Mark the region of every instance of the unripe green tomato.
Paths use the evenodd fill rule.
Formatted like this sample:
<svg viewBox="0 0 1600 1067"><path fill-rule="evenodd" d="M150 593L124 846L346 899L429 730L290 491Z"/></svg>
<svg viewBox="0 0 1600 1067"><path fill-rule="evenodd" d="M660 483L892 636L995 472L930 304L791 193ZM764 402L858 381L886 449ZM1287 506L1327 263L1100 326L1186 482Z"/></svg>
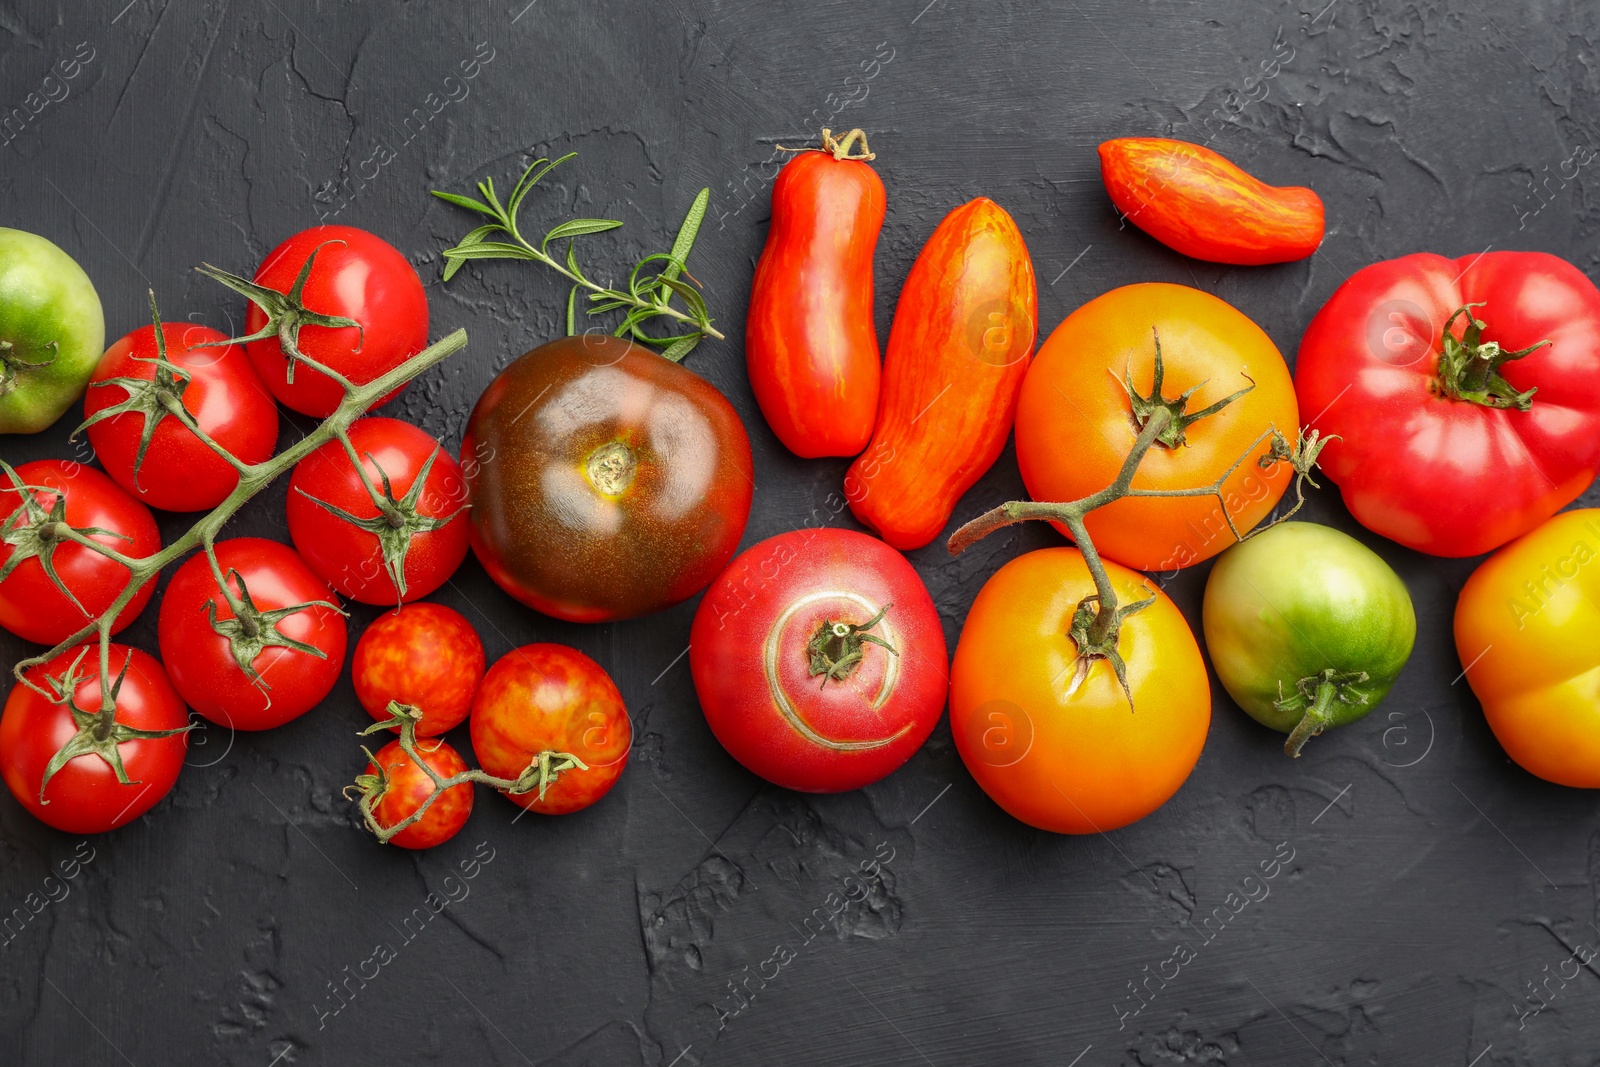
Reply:
<svg viewBox="0 0 1600 1067"><path fill-rule="evenodd" d="M34 433L54 423L82 394L105 349L103 312L100 301L88 276L70 256L44 237L0 226L0 433Z"/></svg>
<svg viewBox="0 0 1600 1067"><path fill-rule="evenodd" d="M1386 696L1412 652L1416 629L1414 608L1405 585L1383 559L1355 539L1335 529L1311 523L1287 521L1225 551L1212 570L1204 596L1203 629L1214 667L1230 697L1260 723L1291 735L1285 750L1296 756L1308 737L1363 718Z"/></svg>

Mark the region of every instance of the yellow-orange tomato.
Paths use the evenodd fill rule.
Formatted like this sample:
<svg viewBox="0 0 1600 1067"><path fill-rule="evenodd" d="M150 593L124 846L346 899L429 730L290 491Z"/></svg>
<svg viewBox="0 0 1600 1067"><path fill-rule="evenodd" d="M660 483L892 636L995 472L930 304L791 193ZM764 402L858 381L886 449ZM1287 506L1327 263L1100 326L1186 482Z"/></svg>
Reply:
<svg viewBox="0 0 1600 1067"><path fill-rule="evenodd" d="M1600 644L1595 635L1600 632L1600 508L1562 512L1496 552L1473 573L1459 596L1454 620L1455 642L1469 682L1494 733L1511 758L1532 774L1566 786L1600 788Z"/></svg>
<svg viewBox="0 0 1600 1067"><path fill-rule="evenodd" d="M1174 570L1211 557L1236 542L1227 517L1243 534L1261 521L1283 495L1292 471L1284 462L1263 471L1255 461L1269 450L1268 430L1275 427L1293 445L1300 420L1292 380L1277 346L1253 321L1224 301L1193 288L1165 283L1142 283L1115 289L1085 304L1059 325L1038 352L1022 389L1016 422L1017 457L1029 495L1039 501L1069 501L1084 497L1113 483L1141 428L1124 385L1125 374L1141 396L1152 397L1157 336L1163 358L1162 395L1170 399L1194 388L1185 410L1192 414L1254 383L1255 387L1220 411L1190 424L1176 448L1158 441L1146 455L1132 483L1135 489L1191 489L1213 484L1246 453L1222 488L1228 515L1216 496L1122 499L1090 513L1085 525L1101 555L1144 571Z"/></svg>
<svg viewBox="0 0 1600 1067"><path fill-rule="evenodd" d="M1068 629L1079 602L1096 591L1087 567L1077 549L1062 547L1032 551L1011 561L985 583L967 617L952 666L950 712L956 747L979 785L1008 813L1034 827L1061 833L1093 833L1127 825L1154 811L1177 791L1198 761L1210 724L1210 688L1200 652L1188 624L1172 601L1133 572L1108 562L1107 570L1118 599L1126 605L1155 594L1155 602L1122 621L1118 650L1126 662L1132 709L1107 659L1095 659L1076 687L1078 651Z"/></svg>

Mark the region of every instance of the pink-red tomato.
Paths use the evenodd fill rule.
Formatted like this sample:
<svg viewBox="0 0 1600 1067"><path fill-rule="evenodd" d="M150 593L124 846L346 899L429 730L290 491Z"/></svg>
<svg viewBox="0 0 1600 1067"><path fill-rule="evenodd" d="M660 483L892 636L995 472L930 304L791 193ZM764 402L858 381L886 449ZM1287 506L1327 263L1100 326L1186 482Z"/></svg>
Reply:
<svg viewBox="0 0 1600 1067"><path fill-rule="evenodd" d="M386 829L409 817L436 792L436 783L402 748L396 739L376 753L376 763L368 763L367 774L376 775L380 765L387 775L388 785L372 812L378 824ZM449 787L430 805L419 820L391 837L388 842L409 849L431 848L452 838L465 824L472 811L475 790L469 781ZM444 779L467 771L466 763L453 747L439 739L419 739L416 748L423 761Z"/></svg>
<svg viewBox="0 0 1600 1067"><path fill-rule="evenodd" d="M499 778L515 780L546 752L557 764L561 755L576 756L586 767L562 770L540 799L538 790L505 796L527 809L544 814L566 814L590 806L608 792L624 769L632 739L631 724L619 690L606 672L587 655L564 645L542 643L516 648L495 662L480 684L471 715L471 743L484 771Z"/></svg>
<svg viewBox="0 0 1600 1067"><path fill-rule="evenodd" d="M948 690L947 650L937 610L915 570L897 551L875 538L849 530L822 528L782 533L747 550L714 582L699 606L691 632L689 662L703 711L716 738L744 767L779 786L809 792L839 792L871 784L895 770L922 746L939 719Z"/></svg>
<svg viewBox="0 0 1600 1067"><path fill-rule="evenodd" d="M302 305L314 314L350 319L360 324L361 329L310 324L299 327L298 351L359 385L369 383L415 354L427 345L428 309L424 289L416 271L396 248L371 233L347 225L322 225L296 233L270 252L254 277L255 284L287 295L309 258L316 256L301 293ZM338 381L298 360L292 370L277 335L249 342L246 349L261 378L279 401L295 411L320 418L330 415L345 395ZM268 323L268 314L253 302L246 313L246 333L255 334ZM401 391L398 387L377 403L386 403Z"/></svg>
<svg viewBox="0 0 1600 1067"><path fill-rule="evenodd" d="M216 543L216 558L234 597L242 602L245 624L217 583L204 552L190 557L174 574L164 594L158 619L158 644L177 691L194 710L211 721L241 730L260 730L279 726L309 711L329 694L341 671L347 644L346 624L330 590L289 546L259 538L237 538ZM254 678L239 666L236 653L251 665ZM315 648L315 653L281 643L286 640ZM311 605L285 614L281 609Z"/></svg>
<svg viewBox="0 0 1600 1067"><path fill-rule="evenodd" d="M435 591L451 577L469 551L469 524L463 507L467 493L459 464L435 439L413 425L395 419L373 417L357 420L347 434L378 499L374 497L339 441L328 442L298 462L291 476L287 506L288 527L294 543L312 569L346 596L365 603L390 604L417 599ZM404 591L398 590L390 570L402 576ZM426 479L416 487L426 466Z"/></svg>
<svg viewBox="0 0 1600 1067"><path fill-rule="evenodd" d="M177 779L186 752L186 733L179 732L163 737L136 737L116 742L115 749L131 784L120 783L110 762L95 752L84 752L63 765L40 791L49 762L80 730L68 706L47 699L25 684L14 685L0 717L0 774L19 803L34 816L58 830L75 834L99 833L122 826L148 811L170 791ZM188 713L158 660L141 650L113 643L108 653L112 681L127 667L115 700L115 721L119 726L148 731L181 731L188 724ZM32 682L50 690L50 678L64 684L76 660L77 683L71 687L72 703L79 711L93 714L100 709L101 693L97 644L72 648L26 673Z"/></svg>
<svg viewBox="0 0 1600 1067"><path fill-rule="evenodd" d="M0 625L26 640L53 647L101 616L124 590L130 577L126 568L87 547L69 541L61 528L104 530L87 537L133 559L153 555L161 549L160 533L149 510L98 470L67 460L38 460L14 469L23 490L9 477L0 477L0 519L5 525L5 536L0 538L0 575L11 569L0 582ZM137 592L117 617L112 633L126 627L147 604L155 587L153 580ZM65 596L43 567L47 558L71 597ZM24 557L11 568L18 553Z"/></svg>
<svg viewBox="0 0 1600 1067"><path fill-rule="evenodd" d="M453 728L467 717L486 666L485 650L477 633L460 613L436 603L413 603L381 615L360 635L352 660L352 678L358 700L376 721L390 720L387 708L392 700L418 709L422 716L415 729L418 737L436 736Z"/></svg>
<svg viewBox="0 0 1600 1067"><path fill-rule="evenodd" d="M214 329L190 323L169 322L162 325L166 359L182 373L163 370L154 363L160 353L153 324L126 334L105 352L89 384L84 407L88 438L105 470L120 485L148 506L171 511L209 510L223 501L238 483L238 472L162 404L181 404L205 434L239 460L254 465L272 456L278 433L278 409L243 350L236 346L198 347L227 338ZM141 441L148 432L148 442L140 456ZM95 421L104 411L123 409Z"/></svg>

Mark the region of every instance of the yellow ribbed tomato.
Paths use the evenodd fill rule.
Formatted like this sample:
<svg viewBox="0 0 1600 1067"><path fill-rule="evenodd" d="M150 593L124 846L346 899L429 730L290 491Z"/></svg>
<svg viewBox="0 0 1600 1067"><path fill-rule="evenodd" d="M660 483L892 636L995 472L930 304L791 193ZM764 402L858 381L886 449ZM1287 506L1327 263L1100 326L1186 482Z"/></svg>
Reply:
<svg viewBox="0 0 1600 1067"><path fill-rule="evenodd" d="M1514 761L1534 775L1562 785L1600 789L1600 613L1600 508L1562 512L1499 550L1475 571L1460 594L1454 619L1455 641L1470 685L1480 701L1492 731Z"/></svg>

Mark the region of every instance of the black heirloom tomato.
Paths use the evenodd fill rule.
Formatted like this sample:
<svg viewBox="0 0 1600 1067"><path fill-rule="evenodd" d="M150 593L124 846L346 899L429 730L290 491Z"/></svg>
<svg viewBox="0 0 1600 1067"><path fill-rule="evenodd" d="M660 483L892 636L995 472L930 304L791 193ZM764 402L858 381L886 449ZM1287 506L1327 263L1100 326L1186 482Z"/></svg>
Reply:
<svg viewBox="0 0 1600 1067"><path fill-rule="evenodd" d="M746 525L753 492L752 461L747 435L732 405L704 379L642 346L610 336L582 335L549 342L514 361L485 389L472 414L462 443L462 463L469 489L472 548L492 578L512 596L540 612L569 621L601 622L648 614L684 600L705 588L731 559Z"/></svg>

